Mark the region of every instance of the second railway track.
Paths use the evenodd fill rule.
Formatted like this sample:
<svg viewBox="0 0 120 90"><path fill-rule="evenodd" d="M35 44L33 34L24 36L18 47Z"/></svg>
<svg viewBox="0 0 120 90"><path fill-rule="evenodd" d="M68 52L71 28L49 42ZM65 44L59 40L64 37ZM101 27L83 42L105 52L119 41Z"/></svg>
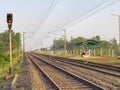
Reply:
<svg viewBox="0 0 120 90"><path fill-rule="evenodd" d="M120 78L120 69L118 68L114 68L107 65L106 66L102 64L92 63L88 62L84 62L76 60L69 59L65 58L54 57L48 56L47 56L47 60L48 59L51 57L53 61L54 60L56 62L68 63L69 64L80 67L84 68L98 72L102 73L106 75L114 76L115 77ZM45 58L46 56L46 55L44 56Z"/></svg>

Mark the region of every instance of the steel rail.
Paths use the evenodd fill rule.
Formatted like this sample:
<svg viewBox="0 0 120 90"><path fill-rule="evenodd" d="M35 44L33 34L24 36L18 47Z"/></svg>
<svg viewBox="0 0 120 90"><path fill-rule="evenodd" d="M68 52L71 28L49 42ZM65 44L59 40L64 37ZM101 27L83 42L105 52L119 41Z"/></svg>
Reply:
<svg viewBox="0 0 120 90"><path fill-rule="evenodd" d="M46 60L43 60L39 57L35 55L31 54L31 55L45 63L61 71L62 72L63 72L74 78L76 78L76 80L80 81L92 88L94 88L94 90L104 90L106 89L102 87L97 84L94 83L88 80L77 75L71 72L68 72L68 71L56 66L57 65L54 65L45 61Z"/></svg>
<svg viewBox="0 0 120 90"><path fill-rule="evenodd" d="M120 78L120 75L119 74L115 74L115 73L108 72L108 71L106 72L106 71L99 70L99 69L107 69L101 66L100 68L99 66L96 65L93 65L93 66L92 65L89 65L89 63L88 62L82 62L82 63L74 62L75 60L70 62L70 60L63 60L63 58L62 59L54 57L52 59L57 59L57 61L59 61L59 62L64 62L64 63L71 64L71 65L78 66L78 67L86 68L86 69L92 70L97 72L99 72L104 74L106 74L111 76L114 76L114 77ZM113 69L112 70L111 69L109 69L110 71L114 71L114 72L117 71L116 73L119 73L119 71L118 70L115 70L115 71ZM94 68L94 67L97 67L97 68ZM86 65L86 64L88 64ZM45 55L46 56L46 55ZM96 63L95 64L96 64ZM98 69L97 68L98 68Z"/></svg>
<svg viewBox="0 0 120 90"><path fill-rule="evenodd" d="M45 76L53 85L55 89L56 90L63 90L52 80L51 76L50 78L49 76L45 71L41 69L39 65L34 61L30 55L28 55L29 58L34 64Z"/></svg>
<svg viewBox="0 0 120 90"><path fill-rule="evenodd" d="M95 67L107 69L112 70L118 72L120 72L120 67L112 66L110 65L97 63L91 62L80 60L68 58L60 57L55 56L51 56L51 57L56 58L61 60L64 59L63 62L65 60L73 62L79 64L77 63L87 65ZM49 57L49 55L44 55L40 54L43 56L45 56ZM37 53L37 55L38 55L38 54Z"/></svg>

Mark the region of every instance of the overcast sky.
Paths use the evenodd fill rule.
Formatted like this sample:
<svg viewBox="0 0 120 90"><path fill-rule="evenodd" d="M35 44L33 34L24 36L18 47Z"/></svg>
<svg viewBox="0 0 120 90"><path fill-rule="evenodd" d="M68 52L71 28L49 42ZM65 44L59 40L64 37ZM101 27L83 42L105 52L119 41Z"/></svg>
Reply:
<svg viewBox="0 0 120 90"><path fill-rule="evenodd" d="M57 37L54 35L48 35L48 32L55 31L56 31L56 34L62 35L58 37L62 37L63 33L63 31L57 31L59 30L66 29L67 33L67 39L69 40L71 36L75 38L80 36L88 38L90 38L99 34L102 39L109 40L113 38L116 38L118 42L118 18L115 16L111 15L111 13L115 14L120 15L120 0L58 0L58 3L57 0L0 0L0 32L3 32L8 29L7 27L6 18L6 14L9 13L13 13L13 27L12 29L16 32L35 32L35 34L31 36L33 38L28 38L29 36L31 34L26 34L26 50L35 49L42 47L47 47L51 45L53 39L47 37ZM117 2L106 8L102 10L100 10L101 8L106 6L113 1L117 1ZM48 15L46 19L43 20L43 18L46 14ZM96 11L97 12L91 15L92 10ZM89 16L83 20L83 19L86 14ZM41 23L42 19L43 21L41 25ZM73 21L76 22L73 24ZM62 26L66 25L65 26L65 27Z"/></svg>

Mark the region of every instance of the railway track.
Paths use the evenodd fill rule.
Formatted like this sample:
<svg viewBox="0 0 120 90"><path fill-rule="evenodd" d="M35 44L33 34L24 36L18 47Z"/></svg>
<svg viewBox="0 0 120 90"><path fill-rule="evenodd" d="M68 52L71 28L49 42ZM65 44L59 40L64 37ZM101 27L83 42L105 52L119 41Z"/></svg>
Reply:
<svg viewBox="0 0 120 90"><path fill-rule="evenodd" d="M81 60L74 59L61 57L53 56L40 54L36 54L39 55L46 56L47 57L51 57L57 59L67 60L72 62L86 64L84 65L94 66L98 67L112 70L120 72L120 67L116 66L109 65L105 64L96 63L92 62L89 62Z"/></svg>
<svg viewBox="0 0 120 90"><path fill-rule="evenodd" d="M108 90L120 90L120 85L119 80L120 80L119 76L114 76L114 72L113 75L109 74L109 71L110 70L106 70L106 72L108 72L107 74L106 74L102 72L102 73L99 71L94 70L94 67L92 71L92 69L89 69L89 65L88 64L88 68L80 67L79 64L79 63L70 62L69 60L65 60L65 59L60 61L60 60L51 56L47 56L47 58L45 54L45 56L43 55L41 55L31 54L38 58L40 58L47 61L47 62L57 65L57 66L69 71L77 75L87 79L88 80L93 81L91 82L97 83L102 86L106 88ZM103 69L104 71L104 68L102 68L98 67L102 70ZM66 61L69 63L64 62ZM114 70L110 71L111 72ZM87 65L85 66L87 67ZM117 72L116 70L115 72ZM76 65L77 64L79 65ZM119 71L118 72L119 74Z"/></svg>
<svg viewBox="0 0 120 90"><path fill-rule="evenodd" d="M61 62L70 64L76 66L84 68L98 72L108 75L115 77L120 78L120 71L119 67L115 67L107 65L94 63L82 61L80 60L75 60L66 58L62 58L50 56L46 55L45 56L43 55L41 56L47 57L48 60L50 57L52 58L52 60Z"/></svg>
<svg viewBox="0 0 120 90"><path fill-rule="evenodd" d="M85 90L105 90L104 88L98 85L83 78L75 74L61 68L56 66L56 65L51 64L45 61L40 59L41 58L34 57L30 55L31 56L29 56L36 66L40 68L44 73L45 75L46 73L48 77L49 75L49 79L50 77L52 81L56 82L57 85L55 86L59 86L59 90L61 89L62 90L82 90L80 89Z"/></svg>
<svg viewBox="0 0 120 90"><path fill-rule="evenodd" d="M44 90L62 90L58 87L60 86L56 86L58 85L47 75L48 74L44 72L36 62L32 59L28 53L26 55L28 59L28 61L32 63L33 65L37 67L37 69L39 72L40 76L41 76L43 81L45 84L41 86L41 85L37 87L45 87L46 89ZM40 90L44 88L39 88ZM36 89L38 90L38 88Z"/></svg>
<svg viewBox="0 0 120 90"><path fill-rule="evenodd" d="M73 59L67 58L55 57L56 58L61 59L68 60L72 62L79 63L79 64L82 63L82 64L92 66L106 69L115 71L120 72L120 67L110 65L97 63L92 62L88 62L81 60Z"/></svg>

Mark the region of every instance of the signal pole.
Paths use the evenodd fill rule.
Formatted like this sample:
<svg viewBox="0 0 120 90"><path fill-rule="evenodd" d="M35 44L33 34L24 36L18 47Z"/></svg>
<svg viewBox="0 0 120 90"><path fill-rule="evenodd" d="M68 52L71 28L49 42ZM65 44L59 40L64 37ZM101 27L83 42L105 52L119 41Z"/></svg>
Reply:
<svg viewBox="0 0 120 90"><path fill-rule="evenodd" d="M12 30L9 30L9 39L10 51L10 64L9 73L12 74L12 36L11 38L12 34L11 36L12 32Z"/></svg>
<svg viewBox="0 0 120 90"><path fill-rule="evenodd" d="M12 13L8 13L7 16L7 20L9 31L8 29L9 33L9 45L10 53L9 51L10 55L10 63L9 70L9 74L12 74L12 29L11 31L13 19L13 14Z"/></svg>

